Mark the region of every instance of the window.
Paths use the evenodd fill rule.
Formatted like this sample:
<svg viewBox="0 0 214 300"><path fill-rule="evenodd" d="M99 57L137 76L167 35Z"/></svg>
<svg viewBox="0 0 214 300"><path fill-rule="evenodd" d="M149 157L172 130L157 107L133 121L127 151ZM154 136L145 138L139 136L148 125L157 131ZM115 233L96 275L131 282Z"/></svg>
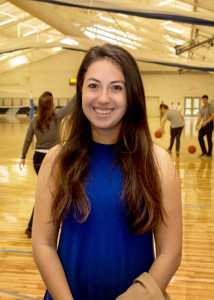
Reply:
<svg viewBox="0 0 214 300"><path fill-rule="evenodd" d="M200 108L200 97L187 97L185 98L185 102L184 115L187 116L198 116Z"/></svg>

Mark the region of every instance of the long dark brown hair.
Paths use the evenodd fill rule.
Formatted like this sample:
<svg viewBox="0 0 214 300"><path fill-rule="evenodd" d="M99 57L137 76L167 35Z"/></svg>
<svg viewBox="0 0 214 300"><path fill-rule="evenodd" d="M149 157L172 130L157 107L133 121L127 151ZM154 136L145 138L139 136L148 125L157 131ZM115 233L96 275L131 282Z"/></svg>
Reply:
<svg viewBox="0 0 214 300"><path fill-rule="evenodd" d="M87 218L90 212L90 202L84 190L84 185L88 169L89 153L92 140L90 123L83 113L82 106L82 89L85 75L90 65L97 60L109 59L118 65L125 77L127 105L127 110L122 120L122 124L116 145L116 160L124 174L124 182L123 193L121 203L127 210L127 219L131 232L138 233L144 233L157 227L160 220L163 220L164 209L162 203L162 194L159 173L153 149L153 144L149 130L147 118L145 98L144 90L140 72L136 62L132 55L124 49L118 46L107 44L101 46L95 46L88 51L78 71L77 80L76 100L73 109L72 113L67 116L64 138L61 150L57 157L53 166L52 173L57 183L56 188L53 193L54 199L52 207L53 220L64 220L68 212L72 212L77 221L84 222Z"/></svg>
<svg viewBox="0 0 214 300"><path fill-rule="evenodd" d="M57 121L57 120L55 116L55 108L54 104L53 97L52 93L48 91L45 91L39 98L37 111L36 120L36 128L42 132L45 127L49 129L50 121L53 119L56 123Z"/></svg>

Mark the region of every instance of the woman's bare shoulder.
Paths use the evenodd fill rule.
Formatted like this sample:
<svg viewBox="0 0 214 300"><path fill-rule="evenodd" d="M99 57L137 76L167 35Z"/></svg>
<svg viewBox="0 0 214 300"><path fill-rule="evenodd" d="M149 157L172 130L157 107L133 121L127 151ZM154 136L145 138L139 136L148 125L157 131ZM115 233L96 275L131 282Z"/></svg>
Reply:
<svg viewBox="0 0 214 300"><path fill-rule="evenodd" d="M57 144L57 145L51 148L47 153L45 157L45 158L50 159L51 159L57 156L61 150L62 149L62 145L61 144Z"/></svg>
<svg viewBox="0 0 214 300"><path fill-rule="evenodd" d="M159 146L155 144L154 144L153 148L155 159L157 163L158 168L163 176L166 177L171 176L169 175L175 172L175 165L172 159L172 158L166 150Z"/></svg>
<svg viewBox="0 0 214 300"><path fill-rule="evenodd" d="M153 144L153 148L154 154L157 160L161 162L161 161L165 160L170 161L172 162L172 158L171 157L167 151L161 147L155 144Z"/></svg>
<svg viewBox="0 0 214 300"><path fill-rule="evenodd" d="M50 149L45 156L45 157L42 164L41 169L47 168L48 167L52 167L55 161L55 160L62 148L63 147L59 144L55 146Z"/></svg>

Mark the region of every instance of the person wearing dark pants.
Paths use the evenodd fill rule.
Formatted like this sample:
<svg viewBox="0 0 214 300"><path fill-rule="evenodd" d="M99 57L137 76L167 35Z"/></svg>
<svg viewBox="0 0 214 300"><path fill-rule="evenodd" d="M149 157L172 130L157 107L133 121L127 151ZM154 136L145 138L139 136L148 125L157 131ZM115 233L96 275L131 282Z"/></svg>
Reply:
<svg viewBox="0 0 214 300"><path fill-rule="evenodd" d="M45 156L49 149L58 144L60 140L59 134L60 130L60 125L62 120L68 113L71 109L75 99L75 95L63 108L56 110L53 96L51 92L45 91L39 98L37 111L37 115L31 119L26 135L25 140L23 146L21 159L19 165L21 171L25 163L26 156L34 135L36 136L36 141L35 152L33 157L33 161L34 169L37 175L38 175L40 167ZM31 237L31 233L33 221L34 210L33 208L30 220L27 227L25 231L29 238Z"/></svg>
<svg viewBox="0 0 214 300"><path fill-rule="evenodd" d="M176 140L176 153L179 153L180 147L180 139L183 128L183 126L181 127L174 128L170 127L170 134L171 136L170 141L170 145L168 149L170 151L171 151L174 143L175 138Z"/></svg>
<svg viewBox="0 0 214 300"><path fill-rule="evenodd" d="M196 129L197 131L200 123L201 121L201 127L198 133L198 138L200 146L202 151L201 155L198 156L201 158L212 158L212 150L213 146L212 137L213 127L214 111L214 107L209 103L208 102L208 97L209 96L205 95L201 97L204 104L200 110L198 118L196 125ZM207 136L208 150L206 147L204 139L204 136Z"/></svg>
<svg viewBox="0 0 214 300"><path fill-rule="evenodd" d="M160 130L163 131L166 122L168 119L171 123L170 130L171 139L170 137L170 145L168 149L167 150L170 154L172 151L172 149L174 144L175 138L176 140L176 156L179 156L180 146L180 139L181 135L184 125L184 119L180 112L176 110L172 109L169 109L167 105L163 105L161 109L163 114L164 115L160 125Z"/></svg>
<svg viewBox="0 0 214 300"><path fill-rule="evenodd" d="M164 101L162 99L160 106L159 105L160 113L160 122L162 120L163 114L161 109L164 104Z"/></svg>
<svg viewBox="0 0 214 300"><path fill-rule="evenodd" d="M44 152L35 151L33 158L33 163L34 169L37 175L38 175L39 171L40 168L43 160L46 154L46 152L42 153ZM34 208L33 208L31 216L29 221L28 226L25 231L25 235L26 233L29 237L31 236L31 232L33 220Z"/></svg>
<svg viewBox="0 0 214 300"><path fill-rule="evenodd" d="M201 149L203 154L205 153L207 157L211 157L212 155L213 142L212 141L213 123L213 121L211 121L205 126L200 128L198 138ZM208 150L207 150L205 145L204 138L205 134L207 136Z"/></svg>

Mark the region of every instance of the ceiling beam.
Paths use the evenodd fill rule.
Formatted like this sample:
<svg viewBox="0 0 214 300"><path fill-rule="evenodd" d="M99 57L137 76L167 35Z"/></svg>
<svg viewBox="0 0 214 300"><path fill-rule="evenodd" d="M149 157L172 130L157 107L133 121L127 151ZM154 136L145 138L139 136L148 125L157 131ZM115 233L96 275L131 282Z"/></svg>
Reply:
<svg viewBox="0 0 214 300"><path fill-rule="evenodd" d="M76 37L74 36L82 37L80 36L85 37L83 33L69 21L64 19L50 4L44 3L38 3L33 1L17 0L9 0L9 2L13 4L19 8L27 12L32 15L32 16L37 18L43 22L49 25L63 34L67 36Z"/></svg>

